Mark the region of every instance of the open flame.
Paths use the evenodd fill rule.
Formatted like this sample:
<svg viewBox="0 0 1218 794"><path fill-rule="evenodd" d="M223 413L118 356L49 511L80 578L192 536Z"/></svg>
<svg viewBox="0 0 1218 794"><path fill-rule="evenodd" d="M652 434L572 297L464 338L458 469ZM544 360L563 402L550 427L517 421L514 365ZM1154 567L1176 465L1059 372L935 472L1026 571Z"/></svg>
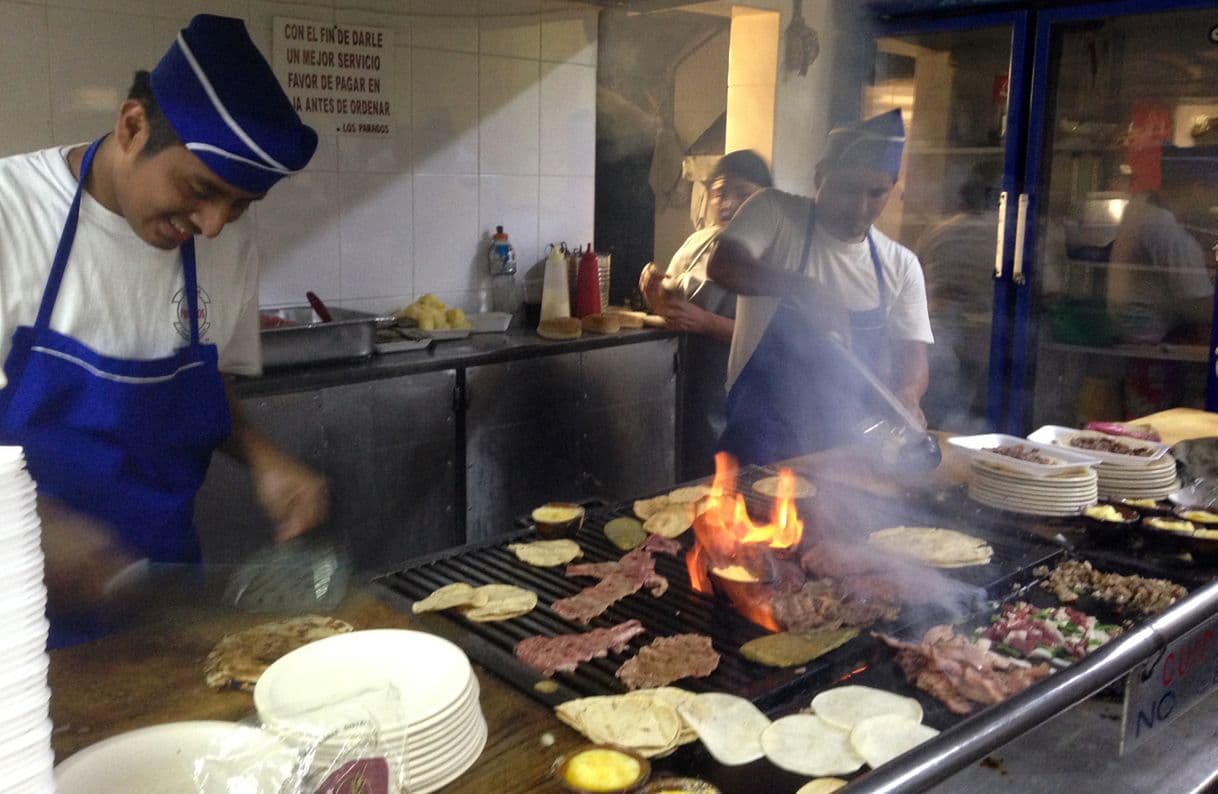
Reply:
<svg viewBox="0 0 1218 794"><path fill-rule="evenodd" d="M694 522L695 544L686 557L691 584L699 593L710 594L717 586L728 595L738 610L753 622L775 631L780 629L773 617L768 595L758 586L774 579L774 553L799 547L805 525L798 515L794 500L795 476L789 469L780 469L776 496L768 523L754 523L748 514L744 496L736 491L738 464L732 456L719 451L715 457L715 473L711 490ZM712 583L711 572L716 573L716 581Z"/></svg>

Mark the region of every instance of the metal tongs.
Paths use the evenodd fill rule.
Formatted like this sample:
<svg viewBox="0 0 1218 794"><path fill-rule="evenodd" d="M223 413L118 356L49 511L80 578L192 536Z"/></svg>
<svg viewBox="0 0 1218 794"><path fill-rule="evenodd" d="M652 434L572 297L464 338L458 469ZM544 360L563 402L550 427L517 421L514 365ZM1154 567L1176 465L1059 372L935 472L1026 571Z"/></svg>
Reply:
<svg viewBox="0 0 1218 794"><path fill-rule="evenodd" d="M893 414L892 418L870 418L864 421L861 432L864 438L878 448L881 461L885 466L909 473L934 470L943 459L937 438L923 428L921 423L876 375L873 371L833 334L826 334L842 359L862 378Z"/></svg>

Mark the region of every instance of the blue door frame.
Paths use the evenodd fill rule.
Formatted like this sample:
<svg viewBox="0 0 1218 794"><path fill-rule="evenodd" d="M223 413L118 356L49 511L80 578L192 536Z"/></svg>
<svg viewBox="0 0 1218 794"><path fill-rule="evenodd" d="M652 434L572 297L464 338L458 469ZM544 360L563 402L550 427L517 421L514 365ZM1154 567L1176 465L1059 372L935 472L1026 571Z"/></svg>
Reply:
<svg viewBox="0 0 1218 794"><path fill-rule="evenodd" d="M1062 24L1110 17L1200 9L1218 9L1213 0L1122 0L1039 11L1036 15L1030 100L1027 124L1025 169L1021 180L1028 198L1027 225L1024 243L1023 258L1026 277L1021 284L1013 285L1014 297L1010 363L1009 396L1006 413L999 426L1006 432L1022 434L1025 419L1030 413L1033 390L1030 383L1035 360L1034 345L1037 317L1033 311L1031 285L1036 283L1035 262L1038 202L1041 176L1045 163L1044 147L1049 120L1047 116L1050 91L1049 76L1050 51L1054 27ZM1218 379L1215 349L1218 345L1218 325L1212 323L1208 362L1206 398L1206 410L1218 411ZM1214 308L1218 312L1218 291Z"/></svg>
<svg viewBox="0 0 1218 794"><path fill-rule="evenodd" d="M975 29L1009 26L1012 32L1011 59L1009 66L1007 134L1005 139L1002 189L1007 199L1002 220L1004 227L1001 275L994 274L993 310L985 419L992 430L1000 428L1008 411L1008 397L1012 393L1006 377L1012 368L1010 354L1013 343L1013 309L1017 293L1012 278L1012 264L1015 247L1016 198L1022 189L1026 143L1023 133L1027 124L1027 98L1031 76L1031 40L1028 34L1030 21L1029 12L1014 12L977 13L960 16L876 21L872 29L876 36L897 37L924 33L961 32Z"/></svg>

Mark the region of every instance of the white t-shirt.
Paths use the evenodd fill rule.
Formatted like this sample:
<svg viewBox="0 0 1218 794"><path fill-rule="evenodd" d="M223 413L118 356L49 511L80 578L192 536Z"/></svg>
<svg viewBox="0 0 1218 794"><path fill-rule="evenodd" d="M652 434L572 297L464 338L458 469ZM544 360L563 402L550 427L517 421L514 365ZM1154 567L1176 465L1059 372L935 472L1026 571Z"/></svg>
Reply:
<svg viewBox="0 0 1218 794"><path fill-rule="evenodd" d="M83 196L77 232L50 323L52 329L72 337L100 353L123 359L163 358L188 343L190 333L179 250L163 251L143 242L122 217L107 210L86 192ZM58 242L77 184L65 160L70 147L56 148L0 159L0 362L8 360L14 328L35 322ZM258 328L258 262L247 217L227 225L215 239L195 237L201 341L218 345L221 371L244 375L261 374L261 355ZM0 388L8 384L0 372Z"/></svg>
<svg viewBox="0 0 1218 794"><path fill-rule="evenodd" d="M709 226L692 233L674 254L665 275L674 280L683 297L704 309L725 317L734 317L736 296L709 280L707 270L710 251L721 230L720 226Z"/></svg>
<svg viewBox="0 0 1218 794"><path fill-rule="evenodd" d="M812 199L769 188L752 195L721 234L742 244L764 266L799 272L803 267L802 257ZM879 305L879 293L868 242L841 242L817 223L809 251L806 276L833 293L850 312L875 310ZM873 227L870 232L878 250L888 296L888 330L890 338L933 343L922 269L914 254ZM737 301L736 323L729 360L726 387L729 391L763 336L780 299L773 297L740 296Z"/></svg>

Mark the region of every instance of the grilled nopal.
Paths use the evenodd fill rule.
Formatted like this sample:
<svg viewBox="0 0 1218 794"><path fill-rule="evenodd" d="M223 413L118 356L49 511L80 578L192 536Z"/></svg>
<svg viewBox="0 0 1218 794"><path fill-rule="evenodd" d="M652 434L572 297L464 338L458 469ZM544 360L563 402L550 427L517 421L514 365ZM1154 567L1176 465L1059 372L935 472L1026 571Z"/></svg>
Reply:
<svg viewBox="0 0 1218 794"><path fill-rule="evenodd" d="M784 632L765 635L745 643L740 648L742 655L751 661L775 667L793 667L807 663L843 645L859 634L857 627L803 632Z"/></svg>

